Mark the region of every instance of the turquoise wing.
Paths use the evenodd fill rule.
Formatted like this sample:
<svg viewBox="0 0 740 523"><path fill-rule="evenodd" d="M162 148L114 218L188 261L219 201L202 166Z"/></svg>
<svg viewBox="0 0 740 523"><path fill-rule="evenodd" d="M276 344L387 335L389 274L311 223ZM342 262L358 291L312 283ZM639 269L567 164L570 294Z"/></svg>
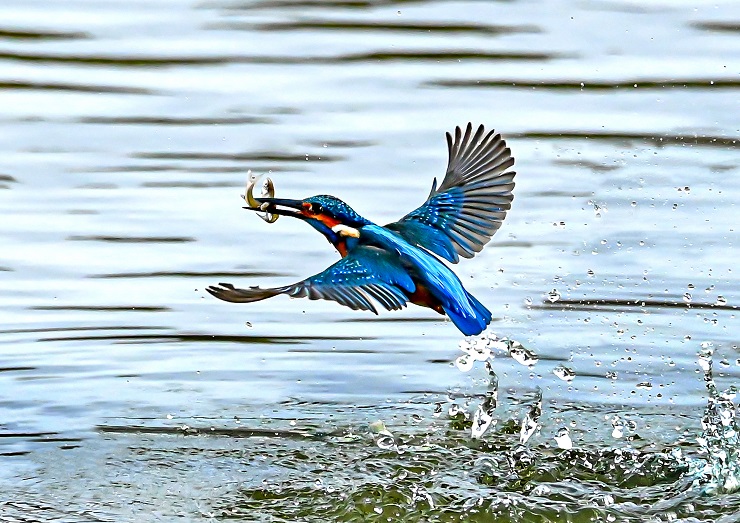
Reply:
<svg viewBox="0 0 740 523"><path fill-rule="evenodd" d="M460 257L471 258L485 246L501 225L512 203L515 172L507 170L514 165L514 158L502 137L493 130L487 133L481 124L474 134L470 122L463 133L460 127L456 127L454 138L447 132L449 159L445 177L439 187L435 178L429 197L425 203L396 222L386 225L410 243L424 248L453 263L457 263Z"/></svg>
<svg viewBox="0 0 740 523"><path fill-rule="evenodd" d="M332 300L355 310L368 310L378 314L372 300L380 303L386 310L397 310L405 307L408 301L407 294L412 294L416 286L396 257L378 248L370 246L358 246L346 256L322 272L295 284L281 287L264 289L257 287L240 289L226 283L208 287L207 292L224 301L242 303L258 301L284 293L292 297L307 297L313 300Z"/></svg>

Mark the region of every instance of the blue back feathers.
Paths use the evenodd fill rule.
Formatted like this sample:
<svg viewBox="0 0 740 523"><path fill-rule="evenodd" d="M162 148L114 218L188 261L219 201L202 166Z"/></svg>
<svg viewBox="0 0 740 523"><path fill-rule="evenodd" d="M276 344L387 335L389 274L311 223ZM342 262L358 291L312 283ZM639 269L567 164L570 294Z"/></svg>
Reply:
<svg viewBox="0 0 740 523"><path fill-rule="evenodd" d="M397 252L400 256L404 265L413 267L414 276L419 279L434 297L439 300L445 312L462 333L466 335L476 335L483 331L492 318L490 311L484 306L465 289L457 276L451 270L432 255L410 244L402 237L386 228L375 225L369 225L362 228L361 235L362 239L372 245L376 245L391 252Z"/></svg>

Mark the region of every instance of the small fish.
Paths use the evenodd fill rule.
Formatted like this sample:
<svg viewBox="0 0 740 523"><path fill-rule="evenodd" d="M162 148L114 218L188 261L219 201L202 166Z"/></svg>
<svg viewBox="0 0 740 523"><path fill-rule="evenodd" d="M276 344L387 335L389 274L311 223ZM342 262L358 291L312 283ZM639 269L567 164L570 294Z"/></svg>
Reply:
<svg viewBox="0 0 740 523"><path fill-rule="evenodd" d="M253 192L255 186L261 178L261 175L252 174L250 170L245 193L242 197L251 210L259 209L265 211L269 204L265 203L260 204L254 197ZM269 177L261 184L261 198L273 198L275 194L274 182ZM268 223L275 223L280 215L267 212L257 212L258 216Z"/></svg>

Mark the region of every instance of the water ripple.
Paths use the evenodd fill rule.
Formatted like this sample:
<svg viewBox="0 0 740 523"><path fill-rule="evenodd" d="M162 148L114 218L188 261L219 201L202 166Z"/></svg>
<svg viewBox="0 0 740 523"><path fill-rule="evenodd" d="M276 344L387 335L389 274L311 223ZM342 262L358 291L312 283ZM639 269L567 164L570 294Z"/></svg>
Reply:
<svg viewBox="0 0 740 523"><path fill-rule="evenodd" d="M243 24L236 22L220 24L213 26L219 28L243 30L278 31L300 31L311 30L324 31L328 30L368 32L394 32L436 34L470 34L493 35L521 33L541 33L542 29L533 25L495 25L464 23L409 22L403 23L382 21L329 20L304 19L295 21L252 24Z"/></svg>
<svg viewBox="0 0 740 523"><path fill-rule="evenodd" d="M531 139L542 139L563 140L578 139L602 141L634 141L651 142L656 146L671 145L682 145L686 144L702 146L721 147L740 147L740 138L705 135L661 134L618 132L576 131L551 131L547 132L537 131L519 133L509 133L506 137L511 137Z"/></svg>
<svg viewBox="0 0 740 523"><path fill-rule="evenodd" d="M142 95L150 95L157 94L157 91L144 88L103 85L96 85L78 84L58 82L41 82L6 80L0 81L0 91L5 90L31 90L54 91L63 91L89 93L137 94Z"/></svg>
<svg viewBox="0 0 740 523"><path fill-rule="evenodd" d="M71 241L87 241L113 243L184 243L197 241L191 237L161 236L142 237L130 236L89 235L73 235L67 237L66 240Z"/></svg>
<svg viewBox="0 0 740 523"><path fill-rule="evenodd" d="M222 117L169 117L161 116L157 117L143 116L119 116L115 117L93 116L78 119L77 122L88 124L131 125L174 126L199 126L222 125L263 124L273 123L274 119L268 117L248 116Z"/></svg>
<svg viewBox="0 0 740 523"><path fill-rule="evenodd" d="M60 336L40 338L38 342L73 341L110 341L116 343L195 343L229 343L252 344L295 345L320 340L333 340L342 341L375 339L370 337L340 336L268 336L200 334L162 334L156 333L144 334L120 335L95 335L73 336Z"/></svg>
<svg viewBox="0 0 740 523"><path fill-rule="evenodd" d="M292 274L272 271L153 271L151 272L137 272L96 274L86 276L89 278L114 279L121 278L147 278L170 277L194 278L217 277L277 277L292 276Z"/></svg>
<svg viewBox="0 0 740 523"><path fill-rule="evenodd" d="M0 29L0 39L21 40L78 40L92 38L88 33L80 32L52 31L8 29L8 28Z"/></svg>
<svg viewBox="0 0 740 523"><path fill-rule="evenodd" d="M655 80L643 79L616 81L598 81L594 80L580 81L571 81L563 80L559 81L537 80L491 79L451 80L447 79L424 82L424 85L429 86L451 88L505 88L530 89L595 91L624 89L629 91L642 90L691 89L735 89L740 87L740 80L732 78L708 79L659 79Z"/></svg>

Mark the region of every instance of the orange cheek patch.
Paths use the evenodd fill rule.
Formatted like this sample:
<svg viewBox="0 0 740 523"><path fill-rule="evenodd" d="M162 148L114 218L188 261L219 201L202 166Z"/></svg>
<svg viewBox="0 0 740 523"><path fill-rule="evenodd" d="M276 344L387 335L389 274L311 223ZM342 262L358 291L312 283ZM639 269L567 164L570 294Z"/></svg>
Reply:
<svg viewBox="0 0 740 523"><path fill-rule="evenodd" d="M340 223L340 221L325 215L318 215L314 217L317 219L327 226L327 227L332 228Z"/></svg>

